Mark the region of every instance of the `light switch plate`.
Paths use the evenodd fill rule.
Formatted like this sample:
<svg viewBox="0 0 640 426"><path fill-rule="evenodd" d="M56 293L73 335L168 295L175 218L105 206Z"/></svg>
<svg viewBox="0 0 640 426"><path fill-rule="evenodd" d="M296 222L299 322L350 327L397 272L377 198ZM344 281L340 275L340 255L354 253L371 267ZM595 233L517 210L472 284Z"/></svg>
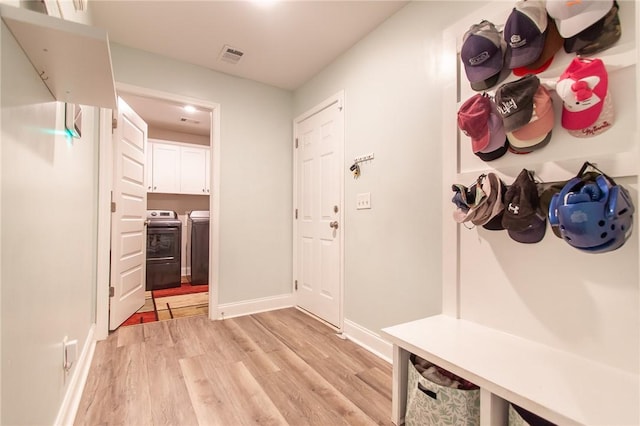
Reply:
<svg viewBox="0 0 640 426"><path fill-rule="evenodd" d="M360 210L361 209L371 209L371 196L370 192L366 192L368 193L363 193L357 194L356 201L356 209Z"/></svg>

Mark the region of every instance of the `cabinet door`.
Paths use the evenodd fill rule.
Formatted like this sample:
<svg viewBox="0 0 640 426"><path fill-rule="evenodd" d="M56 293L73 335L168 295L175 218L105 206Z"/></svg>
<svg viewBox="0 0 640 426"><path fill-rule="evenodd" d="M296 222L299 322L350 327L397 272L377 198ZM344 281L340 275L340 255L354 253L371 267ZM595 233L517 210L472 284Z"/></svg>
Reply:
<svg viewBox="0 0 640 426"><path fill-rule="evenodd" d="M206 167L207 149L198 147L189 147L181 146L181 169L180 192L188 194L207 194L207 178Z"/></svg>
<svg viewBox="0 0 640 426"><path fill-rule="evenodd" d="M153 172L152 170L153 181L152 192L172 193L176 193L180 192L180 147L177 145L158 143L153 143Z"/></svg>

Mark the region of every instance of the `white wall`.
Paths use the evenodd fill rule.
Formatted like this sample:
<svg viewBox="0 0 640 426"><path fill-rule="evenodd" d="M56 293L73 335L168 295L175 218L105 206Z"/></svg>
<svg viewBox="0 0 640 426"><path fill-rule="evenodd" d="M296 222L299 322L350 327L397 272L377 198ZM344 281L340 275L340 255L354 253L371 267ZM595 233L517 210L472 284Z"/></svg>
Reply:
<svg viewBox="0 0 640 426"><path fill-rule="evenodd" d="M461 14L480 6L481 2L415 2L407 5L331 65L294 93L294 115L300 114L337 91L345 89L345 154L347 173L345 184L345 318L375 332L383 327L441 312L441 237L440 226L442 219L440 198L442 182L441 152L441 115L443 71L439 69L442 42L441 31ZM376 159L361 166L362 174L358 180L352 179L348 171L353 157L372 152ZM372 210L355 210L356 193L371 192Z"/></svg>
<svg viewBox="0 0 640 426"><path fill-rule="evenodd" d="M221 107L220 234L220 286L219 303L230 303L289 293L291 289L291 264L292 154L291 93L277 88L227 75L146 52L112 43L111 49L115 78L118 82L218 103Z"/></svg>
<svg viewBox="0 0 640 426"><path fill-rule="evenodd" d="M60 134L63 128L63 104L54 102L32 66L3 23L1 43L1 104L2 108L1 135L1 262L2 416L0 423L9 425L26 424L53 424L69 380L64 381L62 365L62 341L65 336L78 340L79 355L95 319L95 290L97 171L97 144L94 108L83 108L83 139L71 140Z"/></svg>

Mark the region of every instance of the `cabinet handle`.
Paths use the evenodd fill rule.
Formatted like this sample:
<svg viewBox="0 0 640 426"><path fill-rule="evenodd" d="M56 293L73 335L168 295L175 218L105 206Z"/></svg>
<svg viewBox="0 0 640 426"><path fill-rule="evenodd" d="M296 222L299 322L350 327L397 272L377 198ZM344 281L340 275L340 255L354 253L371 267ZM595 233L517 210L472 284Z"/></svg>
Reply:
<svg viewBox="0 0 640 426"><path fill-rule="evenodd" d="M153 190L156 190L158 188L155 186L154 185Z"/></svg>

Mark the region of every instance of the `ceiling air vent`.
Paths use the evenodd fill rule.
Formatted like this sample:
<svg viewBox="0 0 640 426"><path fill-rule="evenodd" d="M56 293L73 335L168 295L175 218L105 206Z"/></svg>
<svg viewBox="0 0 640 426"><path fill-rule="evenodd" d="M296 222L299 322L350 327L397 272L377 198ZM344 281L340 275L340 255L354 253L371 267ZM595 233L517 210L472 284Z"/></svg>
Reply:
<svg viewBox="0 0 640 426"><path fill-rule="evenodd" d="M227 45L225 45L222 50L219 59L226 62L233 64L237 64L243 56L244 52Z"/></svg>
<svg viewBox="0 0 640 426"><path fill-rule="evenodd" d="M201 121L193 119L184 117L180 117L180 122L197 125L201 123L199 122Z"/></svg>

